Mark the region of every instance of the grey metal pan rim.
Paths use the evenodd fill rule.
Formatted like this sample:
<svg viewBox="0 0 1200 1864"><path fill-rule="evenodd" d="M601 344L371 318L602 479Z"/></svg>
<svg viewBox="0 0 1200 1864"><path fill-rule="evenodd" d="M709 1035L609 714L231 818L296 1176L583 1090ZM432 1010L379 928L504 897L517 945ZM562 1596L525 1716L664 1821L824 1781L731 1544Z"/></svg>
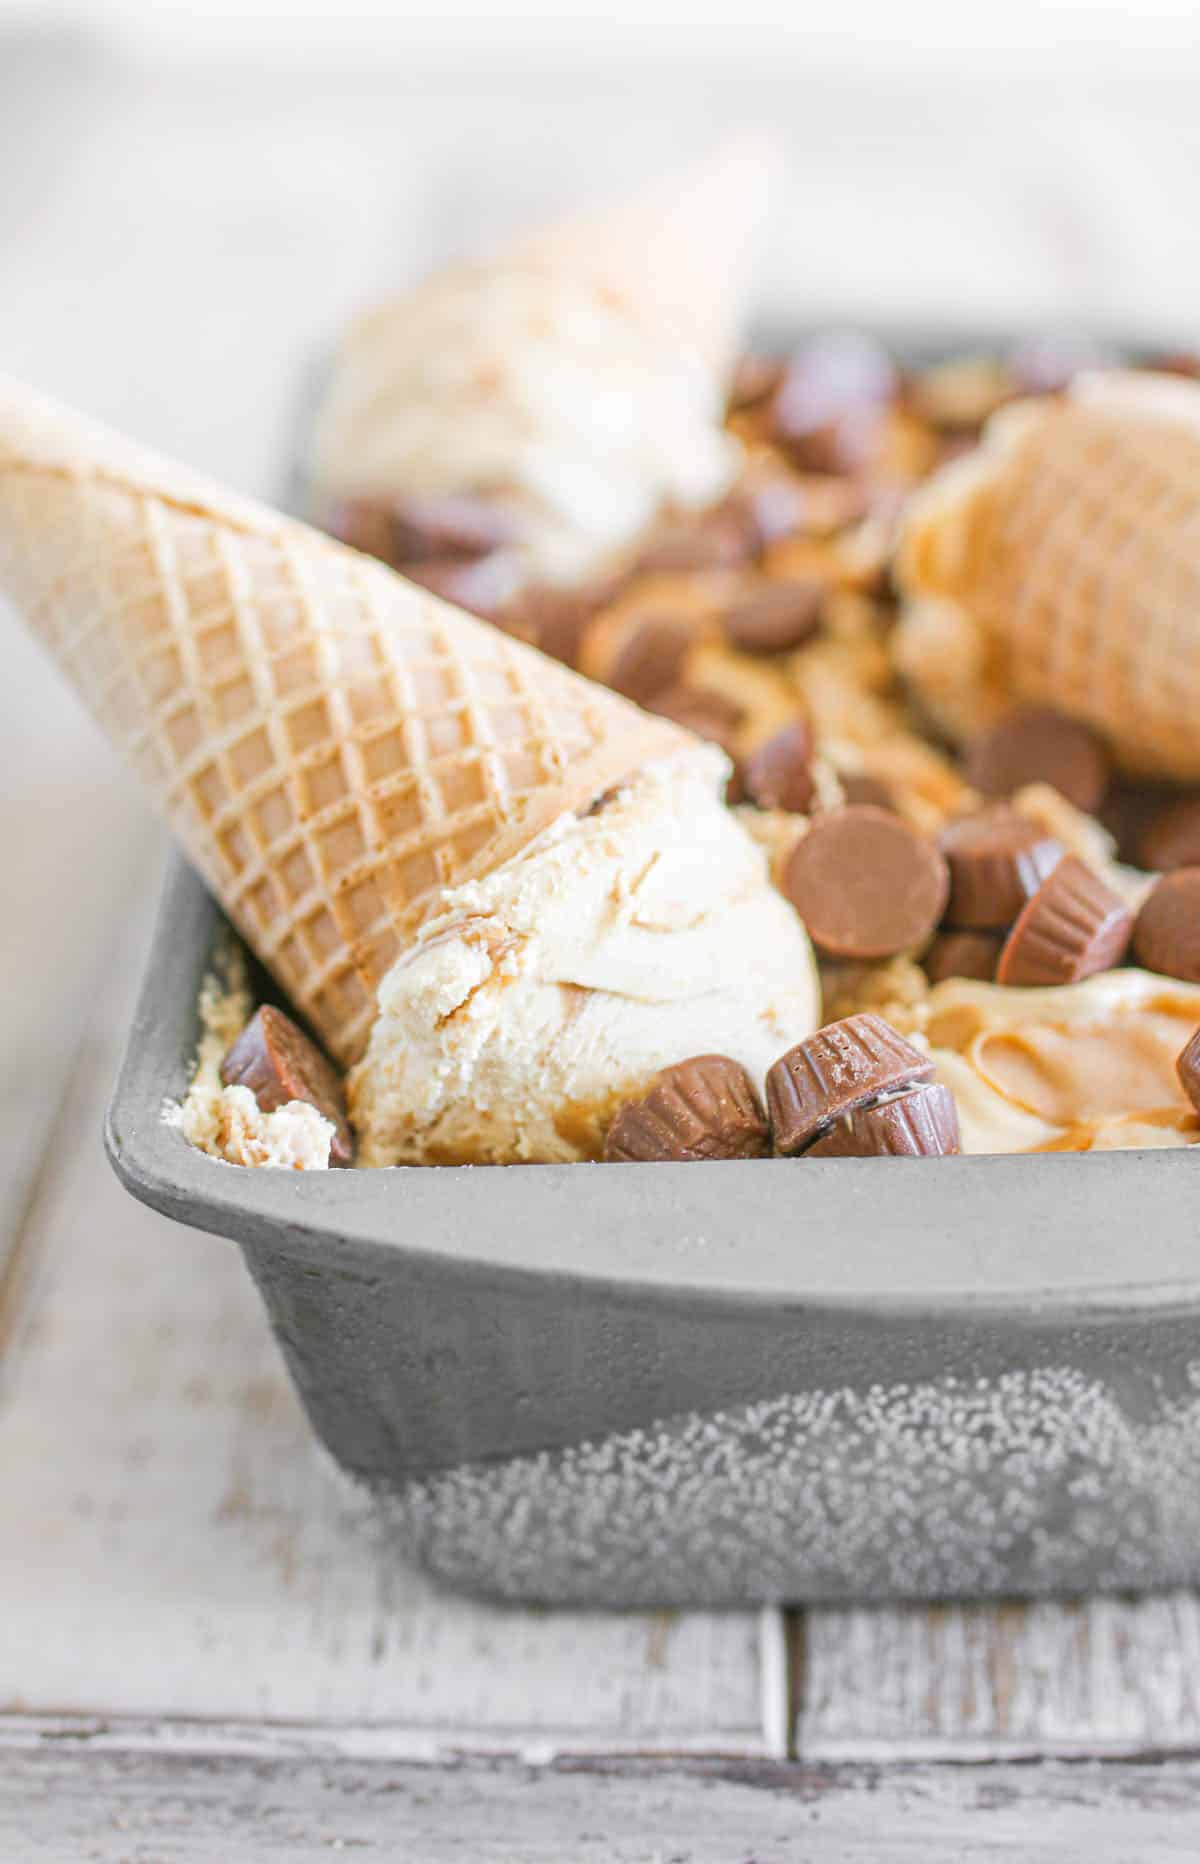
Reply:
<svg viewBox="0 0 1200 1864"><path fill-rule="evenodd" d="M846 1304L876 1308L1016 1309L1028 1314L1200 1303L1200 1152L1191 1149L959 1158L939 1161L771 1161L689 1165L437 1167L307 1174L233 1168L202 1156L161 1118L165 1101L181 1096L197 1039L196 995L226 921L196 875L177 854L169 869L152 952L106 1127L106 1147L119 1177L134 1195L179 1221L241 1240L255 1241L267 1227L293 1249L330 1261L353 1240L479 1276L552 1278L651 1301L720 1298L783 1305Z"/></svg>

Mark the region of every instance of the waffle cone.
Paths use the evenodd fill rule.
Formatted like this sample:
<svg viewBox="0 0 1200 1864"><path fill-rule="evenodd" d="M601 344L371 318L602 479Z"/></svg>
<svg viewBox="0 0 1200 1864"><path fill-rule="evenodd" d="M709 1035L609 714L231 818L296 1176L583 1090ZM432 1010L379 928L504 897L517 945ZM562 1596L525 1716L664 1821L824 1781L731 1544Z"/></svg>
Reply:
<svg viewBox="0 0 1200 1864"><path fill-rule="evenodd" d="M1193 783L1200 774L1200 385L1133 374L1092 377L1065 399L1013 408L993 422L980 455L933 481L912 508L900 554L899 578L915 606L897 645L902 666L942 719L960 730L988 723L1004 705L1026 700L1051 704L1097 728L1127 771Z"/></svg>
<svg viewBox="0 0 1200 1864"><path fill-rule="evenodd" d="M42 639L148 788L232 920L340 1061L354 1060L368 1036L379 980L447 886L490 873L564 812L583 806L649 760L687 750L695 740L302 525L224 491L43 401L18 385L0 382L0 590Z"/></svg>
<svg viewBox="0 0 1200 1864"><path fill-rule="evenodd" d="M732 364L743 314L753 248L765 217L774 161L768 139L748 134L723 142L705 160L648 184L628 198L553 226L519 244L513 256L557 273L577 277L620 299L641 319L658 327L664 341L685 343L710 371L721 377Z"/></svg>

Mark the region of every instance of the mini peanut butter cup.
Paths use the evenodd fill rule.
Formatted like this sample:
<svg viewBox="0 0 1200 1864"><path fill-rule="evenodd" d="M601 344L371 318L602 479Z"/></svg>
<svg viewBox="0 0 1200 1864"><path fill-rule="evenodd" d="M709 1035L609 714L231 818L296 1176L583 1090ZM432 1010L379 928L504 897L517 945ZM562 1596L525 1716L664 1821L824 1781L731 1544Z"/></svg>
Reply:
<svg viewBox="0 0 1200 1864"><path fill-rule="evenodd" d="M857 805L868 805L895 813L895 800L893 792L883 780L865 773L851 773L839 772L839 781L846 806Z"/></svg>
<svg viewBox="0 0 1200 1864"><path fill-rule="evenodd" d="M486 620L496 621L519 596L523 585L523 572L517 553L497 549L486 556L429 558L401 566L405 576L438 596Z"/></svg>
<svg viewBox="0 0 1200 1864"><path fill-rule="evenodd" d="M950 1156L961 1152L961 1137L956 1107L951 1093L940 1083L929 1083L871 1106L857 1109L838 1121L803 1153L804 1158L895 1156L926 1157Z"/></svg>
<svg viewBox="0 0 1200 1864"><path fill-rule="evenodd" d="M971 743L965 756L966 781L987 796L1004 797L1034 782L1047 782L1078 808L1093 815L1103 802L1111 771L1107 754L1098 737L1083 723L1048 707L1031 707L1017 709Z"/></svg>
<svg viewBox="0 0 1200 1864"><path fill-rule="evenodd" d="M1147 970L1191 982L1200 982L1200 866L1176 869L1160 878L1142 906L1134 926L1133 951L1137 962Z"/></svg>
<svg viewBox="0 0 1200 1864"><path fill-rule="evenodd" d="M938 842L950 870L950 892L946 912L947 924L960 929L995 929L1008 927L1058 863L1065 851L1061 843L1016 810L999 804L960 818L945 827Z"/></svg>
<svg viewBox="0 0 1200 1864"><path fill-rule="evenodd" d="M608 686L644 707L659 694L680 681L684 660L692 641L692 631L686 623L674 621L664 616L649 616L635 622L618 647L610 666L602 675Z"/></svg>
<svg viewBox="0 0 1200 1864"><path fill-rule="evenodd" d="M1200 864L1200 797L1177 797L1158 809L1139 836L1137 848L1137 865L1153 871L1171 871Z"/></svg>
<svg viewBox="0 0 1200 1864"><path fill-rule="evenodd" d="M663 522L648 540L636 564L639 573L664 574L737 567L752 558L759 549L758 537L750 520L733 502L725 502L687 520Z"/></svg>
<svg viewBox="0 0 1200 1864"><path fill-rule="evenodd" d="M1006 940L997 965L996 977L999 984L1016 987L1035 987L1072 983L1115 966L1123 957L1131 935L1134 919L1126 903L1076 857L1066 854L1022 910Z"/></svg>
<svg viewBox="0 0 1200 1864"><path fill-rule="evenodd" d="M746 796L760 807L806 814L814 799L814 783L812 766L813 746L812 732L807 720L800 716L761 744L746 758L742 770L742 781Z"/></svg>
<svg viewBox="0 0 1200 1864"><path fill-rule="evenodd" d="M771 1068L766 1079L768 1108L777 1150L785 1155L799 1153L836 1121L885 1096L930 1081L935 1069L931 1059L908 1042L883 1019L867 1011L825 1026L785 1053Z"/></svg>
<svg viewBox="0 0 1200 1864"><path fill-rule="evenodd" d="M292 1101L306 1101L334 1125L329 1163L345 1167L353 1162L353 1139L347 1116L345 1097L340 1075L316 1044L281 1010L266 1004L255 1013L221 1062L221 1080L227 1085L243 1085L251 1090L261 1111L270 1112Z"/></svg>
<svg viewBox="0 0 1200 1864"><path fill-rule="evenodd" d="M922 959L924 970L931 983L936 984L951 978L993 981L1000 952L1004 941L1001 933L987 931L948 931L937 934Z"/></svg>
<svg viewBox="0 0 1200 1864"><path fill-rule="evenodd" d="M1176 1065L1179 1078L1184 1090L1194 1107L1200 1110L1200 1028L1188 1042L1179 1056Z"/></svg>
<svg viewBox="0 0 1200 1864"><path fill-rule="evenodd" d="M722 616L722 625L729 644L741 651L752 655L783 653L799 647L809 640L819 627L825 593L825 587L816 580L796 579L768 584L753 595L731 605Z"/></svg>
<svg viewBox="0 0 1200 1864"><path fill-rule="evenodd" d="M871 805L854 805L822 814L793 850L785 870L783 888L816 943L831 956L863 961L891 956L921 944L941 920L949 892L949 876L945 859L936 847L901 818Z"/></svg>
<svg viewBox="0 0 1200 1864"><path fill-rule="evenodd" d="M621 1107L608 1130L604 1151L605 1162L729 1160L764 1157L769 1150L769 1128L758 1097L744 1067L723 1055L701 1055L663 1069L644 1096Z"/></svg>
<svg viewBox="0 0 1200 1864"><path fill-rule="evenodd" d="M733 757L733 739L745 716L744 709L725 695L714 690L681 682L658 693L647 703L648 709L692 731L698 736L718 744Z"/></svg>

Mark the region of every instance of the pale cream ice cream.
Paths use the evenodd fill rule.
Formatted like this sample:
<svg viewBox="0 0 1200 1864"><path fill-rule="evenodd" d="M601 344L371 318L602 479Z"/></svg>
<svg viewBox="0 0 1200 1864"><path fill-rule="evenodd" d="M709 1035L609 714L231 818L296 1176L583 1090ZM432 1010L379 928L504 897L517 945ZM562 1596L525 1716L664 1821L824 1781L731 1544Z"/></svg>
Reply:
<svg viewBox="0 0 1200 1864"><path fill-rule="evenodd" d="M966 1153L1186 1145L1200 1139L1200 1119L1180 1085L1174 1064L1200 1022L1200 988L1133 968L1101 973L1077 984L1043 989L1017 989L955 978L933 988L912 1019L933 1051L939 1080L954 1094Z"/></svg>
<svg viewBox="0 0 1200 1864"><path fill-rule="evenodd" d="M240 955L232 948L223 956L223 979L210 974L203 986L198 1006L202 1032L189 1089L181 1103L168 1105L163 1116L193 1145L210 1156L232 1164L296 1170L328 1169L335 1127L309 1102L295 1099L271 1111L262 1111L249 1087L223 1084L220 1073L221 1061L249 1019L252 1004Z"/></svg>
<svg viewBox="0 0 1200 1864"><path fill-rule="evenodd" d="M739 443L723 430L724 394L746 298L751 250L764 216L774 155L756 135L727 141L698 163L650 182L626 198L542 229L474 263L456 265L358 319L340 345L312 448L311 475L318 510L346 498L382 501L462 494L494 504L515 522L510 553L518 580L564 585L626 567L657 517L697 511L717 501L731 485L742 457Z"/></svg>
<svg viewBox="0 0 1200 1864"><path fill-rule="evenodd" d="M565 584L615 564L664 507L700 508L720 498L735 476L740 450L722 429L723 395L719 378L687 347L664 346L660 332L591 281L524 265L460 267L425 284L399 305L387 305L361 319L347 337L317 434L314 467L317 488L364 495L479 493L513 514L523 568L530 579Z"/></svg>
<svg viewBox="0 0 1200 1864"><path fill-rule="evenodd" d="M608 1123L621 1101L642 1090L660 1068L699 1053L721 1052L744 1064L758 1086L777 1057L818 1025L819 993L811 947L799 919L770 883L766 858L718 799L726 761L713 751L648 766L589 815L564 817L527 850L486 877L446 892L443 909L392 967L379 988L379 1011L365 1055L349 1077L360 1164L565 1161L598 1157Z"/></svg>

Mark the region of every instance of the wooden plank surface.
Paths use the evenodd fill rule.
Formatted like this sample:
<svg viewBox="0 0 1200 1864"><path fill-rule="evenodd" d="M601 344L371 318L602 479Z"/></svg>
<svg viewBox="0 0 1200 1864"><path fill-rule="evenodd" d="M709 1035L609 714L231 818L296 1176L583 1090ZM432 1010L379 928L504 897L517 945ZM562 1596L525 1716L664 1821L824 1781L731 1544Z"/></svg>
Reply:
<svg viewBox="0 0 1200 1864"><path fill-rule="evenodd" d="M811 1612L806 1621L804 1671L799 1684L798 1752L807 1759L966 1758L1023 1755L1131 1754L1200 1748L1200 1603L1194 1593L1179 1591L1138 1600L1098 1598L1076 1602Z"/></svg>
<svg viewBox="0 0 1200 1864"><path fill-rule="evenodd" d="M1200 1766L1067 1765L870 1769L696 1765L652 1769L584 1762L542 1770L501 1765L431 1768L325 1759L304 1767L245 1757L98 1748L70 1739L0 1754L0 1855L54 1864L218 1864L251 1858L313 1864L340 1853L411 1860L416 1864L990 1864L1149 1864L1195 1858L1200 1821Z"/></svg>
<svg viewBox="0 0 1200 1864"><path fill-rule="evenodd" d="M0 1411L0 1491L21 1502L0 1512L0 1709L391 1726L403 1751L429 1753L461 1744L546 1750L570 1745L763 1752L758 1623L752 1614L561 1614L509 1611L444 1596L399 1560L316 1448L235 1248L174 1225L129 1200L103 1160L98 1135L141 952L133 937L99 997L31 1212L23 1247L37 1270L3 1347L4 1408Z"/></svg>
<svg viewBox="0 0 1200 1864"><path fill-rule="evenodd" d="M1170 1856L1167 1807L1196 1813L1195 1770L1106 1769L1116 1824L1101 1815L1098 1776L1075 1770L789 1776L766 1794L707 1776L664 1783L518 1775L360 1774L329 1757L300 1781L263 1757L320 1746L432 1757L469 1745L535 1755L590 1747L780 1753L787 1747L790 1640L802 1751L814 1757L1129 1752L1200 1742L1200 1635L1194 1597L1083 1606L813 1613L800 1637L776 1615L587 1617L495 1611L445 1598L390 1558L316 1455L239 1262L222 1244L170 1227L124 1198L100 1158L97 1133L140 932L126 906L146 859L146 821L51 673L8 630L0 715L7 751L0 834L10 895L0 940L0 1011L7 1039L0 1137L0 1240L24 1239L0 1348L0 1480L19 1503L0 1512L0 1684L7 1737L32 1743L19 1762L0 1761L0 1850L31 1807L59 1808L61 1856L91 1819L99 1858L228 1856L230 1805L287 1807L299 1834L264 1810L255 1835L269 1853L323 1856L350 1806L374 1845L436 1803L443 1829L457 1795L471 1808L478 1855L551 1857L550 1816L571 1805L583 1856L803 1856L809 1825L848 1858L884 1857L878 1835L903 1814L894 1856ZM501 85L456 71L158 71L48 43L20 65L18 93L39 107L0 111L0 153L19 182L0 217L0 348L9 367L255 491L278 483L296 380L362 295L519 217L666 159L721 114L775 118L790 161L765 298L791 316L843 312L1184 321L1200 287L1200 259L1178 239L1198 136L1190 91L1111 85L1070 99L1037 87L946 95L935 119L908 90L850 78L811 83L771 72L697 84L665 114L658 84L509 72ZM255 1750L224 1766L113 1754L45 1738L33 1716L89 1715L194 1741L198 1718L214 1718L213 1743ZM529 1851L498 1850L516 1806L532 1820ZM1137 1809L1150 1819L1138 1849L1120 1850ZM122 983L108 976L113 937L126 960ZM1025 126L1015 181L1010 125Z"/></svg>

